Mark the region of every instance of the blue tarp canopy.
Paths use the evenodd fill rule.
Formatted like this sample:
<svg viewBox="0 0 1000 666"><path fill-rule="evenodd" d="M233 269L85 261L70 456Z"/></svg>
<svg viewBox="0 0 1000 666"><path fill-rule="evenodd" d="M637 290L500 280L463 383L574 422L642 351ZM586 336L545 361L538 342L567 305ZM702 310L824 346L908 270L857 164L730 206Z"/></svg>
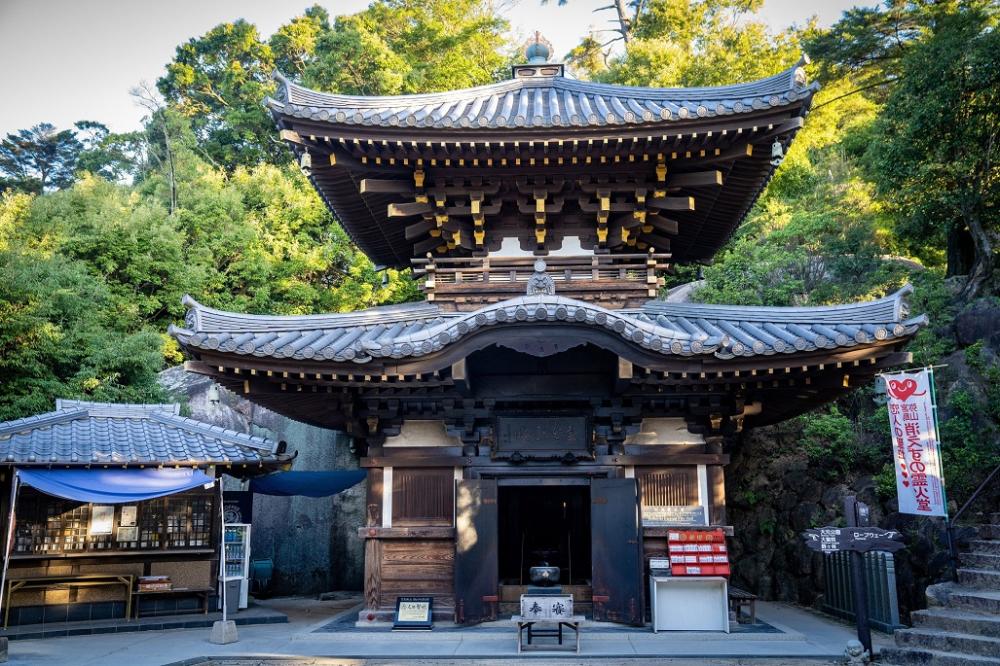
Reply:
<svg viewBox="0 0 1000 666"><path fill-rule="evenodd" d="M32 469L18 468L17 473L22 483L50 495L71 500L104 504L130 503L174 494L201 486L214 484L214 479L198 469L189 468L175 469L136 469L132 468L118 469Z"/></svg>
<svg viewBox="0 0 1000 666"><path fill-rule="evenodd" d="M338 471L301 471L279 472L254 478L250 482L250 492L267 495L288 496L326 497L337 494L357 484L366 477L366 470L340 470Z"/></svg>

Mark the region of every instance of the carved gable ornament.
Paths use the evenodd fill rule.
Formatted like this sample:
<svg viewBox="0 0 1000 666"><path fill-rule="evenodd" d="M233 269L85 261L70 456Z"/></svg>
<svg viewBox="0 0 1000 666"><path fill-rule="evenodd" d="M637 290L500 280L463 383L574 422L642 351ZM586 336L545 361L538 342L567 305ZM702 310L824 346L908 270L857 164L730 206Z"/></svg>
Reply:
<svg viewBox="0 0 1000 666"><path fill-rule="evenodd" d="M549 295L555 295L555 284L553 278L546 273L546 264L544 260L538 258L534 265L534 272L527 282L527 288L526 292L528 296Z"/></svg>

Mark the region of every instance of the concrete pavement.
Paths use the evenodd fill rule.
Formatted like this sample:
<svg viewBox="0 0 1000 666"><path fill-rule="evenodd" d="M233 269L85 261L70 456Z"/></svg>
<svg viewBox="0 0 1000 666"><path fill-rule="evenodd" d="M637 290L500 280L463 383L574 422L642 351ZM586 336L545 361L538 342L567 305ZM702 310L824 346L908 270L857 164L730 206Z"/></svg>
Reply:
<svg viewBox="0 0 1000 666"><path fill-rule="evenodd" d="M590 628L582 636L582 655L535 652L531 658L517 659L514 629L493 628L411 634L378 630L330 631L331 621L340 614L356 613L356 600L319 601L302 599L276 599L264 603L289 615L289 623L239 627L239 642L227 646L209 643L209 629L196 629L11 641L10 664L97 666L111 664L123 666L161 666L178 663L196 664L200 657L219 657L211 666L270 666L269 657L279 666L376 664L382 666L406 662L424 664L461 659L464 663L529 661L536 665L548 662L564 666L596 657L605 662L649 664L650 657L660 658L657 663L696 664L749 664L765 658L768 664L830 663L842 654L847 641L853 637L853 627L783 604L758 602L758 617L781 631L763 634L658 633L638 630ZM888 637L878 636L878 641L888 645Z"/></svg>

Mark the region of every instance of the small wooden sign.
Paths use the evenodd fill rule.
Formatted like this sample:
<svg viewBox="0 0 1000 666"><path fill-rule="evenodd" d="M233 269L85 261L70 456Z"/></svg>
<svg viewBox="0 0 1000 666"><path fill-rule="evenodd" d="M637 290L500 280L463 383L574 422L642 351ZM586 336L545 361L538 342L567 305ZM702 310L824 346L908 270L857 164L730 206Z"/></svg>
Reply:
<svg viewBox="0 0 1000 666"><path fill-rule="evenodd" d="M531 595L525 594L520 597L521 615L522 620L561 620L573 616L573 595Z"/></svg>
<svg viewBox="0 0 1000 666"><path fill-rule="evenodd" d="M405 596L396 598L396 615L392 630L431 630L433 626L432 611L433 598L429 596Z"/></svg>
<svg viewBox="0 0 1000 666"><path fill-rule="evenodd" d="M825 553L832 553L842 551L854 551L858 552L881 551L895 552L904 547L901 533L894 530L889 530L873 527L824 527L815 529L808 529L803 534L807 547L815 551Z"/></svg>

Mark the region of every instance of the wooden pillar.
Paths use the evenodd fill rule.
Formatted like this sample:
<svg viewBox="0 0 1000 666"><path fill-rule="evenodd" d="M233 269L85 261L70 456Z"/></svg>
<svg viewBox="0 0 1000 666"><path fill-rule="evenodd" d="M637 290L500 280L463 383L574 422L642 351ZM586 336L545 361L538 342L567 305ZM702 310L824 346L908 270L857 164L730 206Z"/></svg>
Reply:
<svg viewBox="0 0 1000 666"><path fill-rule="evenodd" d="M373 611L378 609L380 604L382 575L381 569L382 557L382 541L377 538L367 538L365 542L365 574L364 593L367 610Z"/></svg>
<svg viewBox="0 0 1000 666"><path fill-rule="evenodd" d="M709 497L709 513L710 523L714 525L725 525L727 520L726 513L725 484L724 465L711 465L707 467L708 475ZM724 447L723 436L706 436L706 452L713 454L722 454Z"/></svg>
<svg viewBox="0 0 1000 666"><path fill-rule="evenodd" d="M368 482L366 498L366 526L371 527L377 527L382 525L383 472L381 468L370 468L368 471Z"/></svg>

